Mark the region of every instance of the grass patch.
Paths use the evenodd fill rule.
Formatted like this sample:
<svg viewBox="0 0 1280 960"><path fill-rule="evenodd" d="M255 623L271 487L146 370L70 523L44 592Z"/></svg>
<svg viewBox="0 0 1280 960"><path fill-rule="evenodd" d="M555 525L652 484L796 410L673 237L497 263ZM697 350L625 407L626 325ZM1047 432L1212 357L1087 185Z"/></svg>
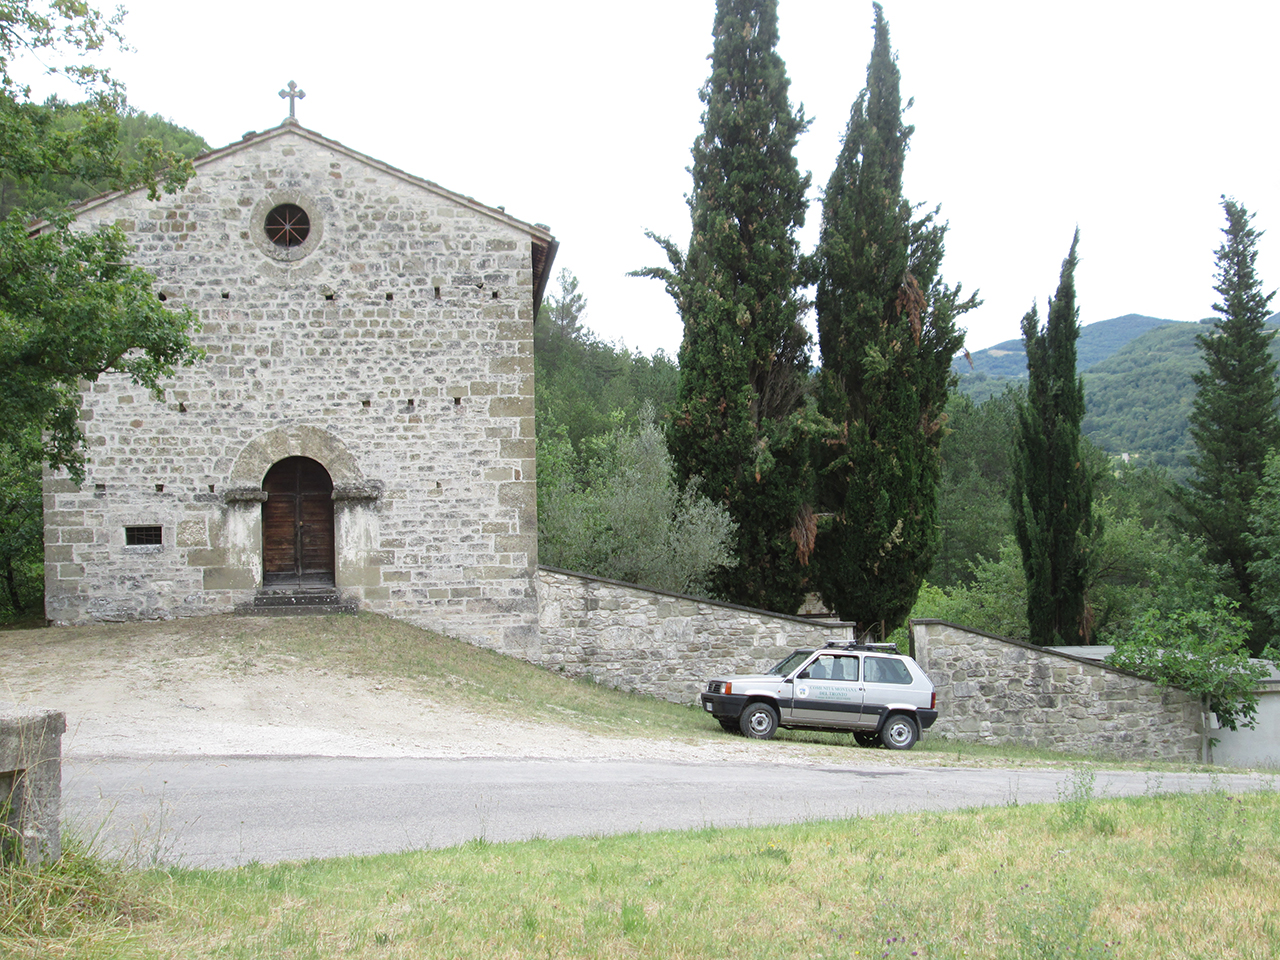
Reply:
<svg viewBox="0 0 1280 960"><path fill-rule="evenodd" d="M0 931L0 955L136 958L623 958L947 958L1262 958L1280 955L1280 911L1272 877L1280 867L1280 794L1095 798L1080 779L1062 804L997 808L942 814L892 815L760 829L731 829L502 844L475 842L445 850L210 871L158 870L126 875L150 911L125 925L106 912L81 914L57 933Z"/></svg>
<svg viewBox="0 0 1280 960"><path fill-rule="evenodd" d="M41 956L46 948L60 955L77 955L82 946L118 941L121 934L137 924L152 922L160 915L152 899L155 877L101 859L72 837L65 840L61 860L38 870L8 863L0 866L0 956Z"/></svg>

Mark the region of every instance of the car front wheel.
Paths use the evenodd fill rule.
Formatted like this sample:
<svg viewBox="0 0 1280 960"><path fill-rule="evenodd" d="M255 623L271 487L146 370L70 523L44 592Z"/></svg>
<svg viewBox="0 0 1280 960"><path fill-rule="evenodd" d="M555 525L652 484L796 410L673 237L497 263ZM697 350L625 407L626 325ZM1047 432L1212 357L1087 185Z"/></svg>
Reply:
<svg viewBox="0 0 1280 960"><path fill-rule="evenodd" d="M746 708L740 718L740 729L745 736L757 739L770 739L776 731L778 722L778 716L776 711L766 703L755 703Z"/></svg>
<svg viewBox="0 0 1280 960"><path fill-rule="evenodd" d="M910 749L916 742L918 738L918 729L914 720L904 714L895 714L886 721L881 732L881 741L888 749L903 750Z"/></svg>

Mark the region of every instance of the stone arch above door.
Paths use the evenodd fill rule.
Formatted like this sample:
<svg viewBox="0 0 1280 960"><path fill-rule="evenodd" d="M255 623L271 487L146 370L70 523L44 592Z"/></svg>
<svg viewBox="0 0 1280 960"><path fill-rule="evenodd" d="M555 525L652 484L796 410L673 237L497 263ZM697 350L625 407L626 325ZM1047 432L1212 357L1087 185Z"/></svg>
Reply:
<svg viewBox="0 0 1280 960"><path fill-rule="evenodd" d="M262 481L269 469L277 462L292 456L307 457L323 465L333 479L335 500L380 500L382 483L365 477L355 457L334 434L322 428L306 426L290 426L267 431L247 444L236 459L229 476L227 499L257 500L261 498Z"/></svg>

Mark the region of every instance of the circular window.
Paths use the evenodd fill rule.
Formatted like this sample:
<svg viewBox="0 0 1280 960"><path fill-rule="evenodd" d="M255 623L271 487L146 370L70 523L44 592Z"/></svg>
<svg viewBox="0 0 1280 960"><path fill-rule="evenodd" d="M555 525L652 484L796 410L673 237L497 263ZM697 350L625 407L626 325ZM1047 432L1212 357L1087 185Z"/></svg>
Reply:
<svg viewBox="0 0 1280 960"><path fill-rule="evenodd" d="M297 263L317 250L323 239L326 218L323 204L295 189L275 190L254 204L247 237L268 259L283 263Z"/></svg>
<svg viewBox="0 0 1280 960"><path fill-rule="evenodd" d="M295 204L285 203L272 208L267 214L264 225L267 234L272 243L279 247L290 248L301 246L309 237L311 226L307 212Z"/></svg>

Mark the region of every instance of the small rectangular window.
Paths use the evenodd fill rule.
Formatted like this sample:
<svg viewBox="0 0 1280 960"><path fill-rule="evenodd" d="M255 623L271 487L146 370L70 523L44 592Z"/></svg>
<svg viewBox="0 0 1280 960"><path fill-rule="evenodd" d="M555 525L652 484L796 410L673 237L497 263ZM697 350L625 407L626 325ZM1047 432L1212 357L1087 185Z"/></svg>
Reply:
<svg viewBox="0 0 1280 960"><path fill-rule="evenodd" d="M163 543L161 525L153 526L127 526L125 530L126 546L159 545Z"/></svg>

